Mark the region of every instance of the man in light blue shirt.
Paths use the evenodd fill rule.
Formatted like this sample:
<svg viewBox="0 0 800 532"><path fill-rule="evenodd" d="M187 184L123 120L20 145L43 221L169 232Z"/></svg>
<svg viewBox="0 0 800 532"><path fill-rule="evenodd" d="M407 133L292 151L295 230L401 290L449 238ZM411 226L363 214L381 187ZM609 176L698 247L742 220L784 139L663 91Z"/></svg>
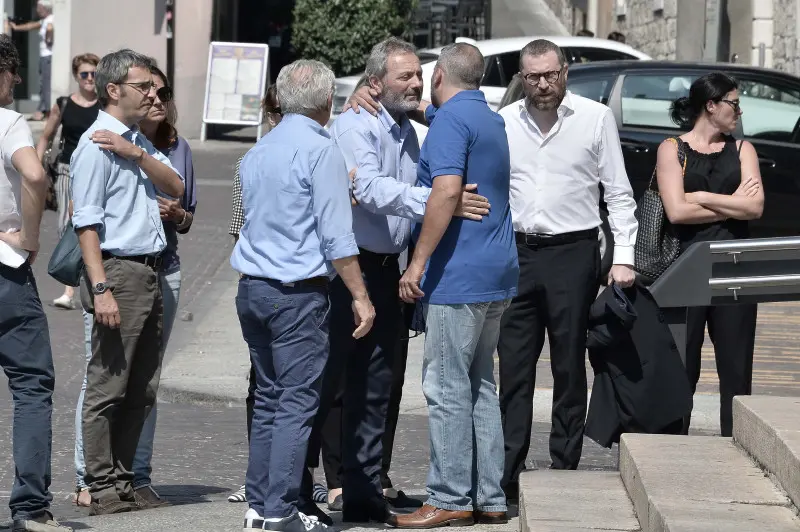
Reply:
<svg viewBox="0 0 800 532"><path fill-rule="evenodd" d="M232 266L241 273L236 304L244 338L248 344L256 379L255 401L245 493L250 507L244 521L244 532L264 529L291 532L312 532L324 530L319 509L298 498L312 424L320 402L322 376L328 356L329 307L327 286L334 271L351 299L346 310L349 334L358 339L370 330L375 314L357 259L358 250L352 228L347 171L343 157L323 127L329 120L333 94L334 73L320 62L300 60L284 67L277 78L277 91L284 119L246 154L240 165L244 222L231 259Z"/></svg>
<svg viewBox="0 0 800 532"><path fill-rule="evenodd" d="M374 46L366 64L366 86L378 92L381 106L375 116L352 109L341 114L331 127L331 134L341 150L349 170L355 170L353 188L353 228L360 252L359 261L376 308L376 321L370 334L360 340L353 340L346 312L351 299L342 282L334 280L331 289L332 323L331 353L323 389L323 404L330 404L344 381L341 405L334 405L327 423L321 414L315 426L332 428L322 437L332 440L341 438L342 457L339 461L324 455L331 509L339 509L336 496L342 491L343 519L348 522L386 521L388 504L394 508L420 507L422 503L393 489L388 472L408 349L398 349L403 322L398 294L400 271L399 256L408 247L412 223L424 216L430 189L416 186L419 146L416 134L406 114L418 108L422 90L421 67L413 45L392 36ZM489 206L485 199L464 190L465 197L456 214L480 219ZM470 213L471 202L478 204ZM342 472L334 464L341 462Z"/></svg>
<svg viewBox="0 0 800 532"><path fill-rule="evenodd" d="M86 388L82 409L83 437L86 469L85 476L92 498L91 513L95 515L129 511L143 506L132 489L132 463L143 424L155 401L159 381L161 361L162 302L158 273L166 241L156 198L157 190L172 197L182 197L185 184L166 158L135 127L147 114L154 101L155 91L148 58L130 50L122 50L103 57L97 68L96 79L99 100L103 108L96 121L82 137L71 159L70 172L74 213L72 221L79 238L85 269L80 291L83 308L95 318L92 333L92 355L87 365Z"/></svg>

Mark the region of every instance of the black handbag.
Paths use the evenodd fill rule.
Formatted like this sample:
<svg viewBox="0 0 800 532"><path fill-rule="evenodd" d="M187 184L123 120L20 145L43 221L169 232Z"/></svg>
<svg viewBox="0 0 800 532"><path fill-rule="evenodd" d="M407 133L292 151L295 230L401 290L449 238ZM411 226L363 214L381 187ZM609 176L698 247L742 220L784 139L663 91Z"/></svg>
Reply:
<svg viewBox="0 0 800 532"><path fill-rule="evenodd" d="M647 188L637 204L635 215L639 225L638 232L634 248L634 268L644 282L653 282L676 260L680 253L680 243L674 227L667 218L658 188L655 168ZM686 156L682 141L678 137L666 139L675 143L678 150L678 159L685 176L686 162Z"/></svg>
<svg viewBox="0 0 800 532"><path fill-rule="evenodd" d="M67 224L64 234L59 241L55 248L48 264L48 274L61 283L68 286L77 287L80 285L80 280L84 266L82 254L79 243L78 236L70 220Z"/></svg>

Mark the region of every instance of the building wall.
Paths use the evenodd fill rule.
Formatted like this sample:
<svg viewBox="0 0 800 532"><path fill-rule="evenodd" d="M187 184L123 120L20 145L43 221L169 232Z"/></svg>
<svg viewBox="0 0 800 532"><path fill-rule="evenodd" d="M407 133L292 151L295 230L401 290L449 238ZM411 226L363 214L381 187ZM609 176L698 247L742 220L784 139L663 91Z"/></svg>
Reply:
<svg viewBox="0 0 800 532"><path fill-rule="evenodd" d="M626 43L656 59L675 59L677 46L677 20L678 0L664 0L664 9L655 13L652 0L628 0L626 14L622 17L613 17L611 31L618 31L626 35Z"/></svg>
<svg viewBox="0 0 800 532"><path fill-rule="evenodd" d="M188 138L199 138L201 130L209 47L211 34L213 7L213 0L191 0L191 6L184 0L175 2L175 64L174 71L175 99L179 116L178 129L180 134Z"/></svg>
<svg viewBox="0 0 800 532"><path fill-rule="evenodd" d="M795 61L797 53L797 48L798 0L774 0L773 7L773 12L781 15L775 18L774 23L773 62L774 68L790 72L797 73L795 66Z"/></svg>

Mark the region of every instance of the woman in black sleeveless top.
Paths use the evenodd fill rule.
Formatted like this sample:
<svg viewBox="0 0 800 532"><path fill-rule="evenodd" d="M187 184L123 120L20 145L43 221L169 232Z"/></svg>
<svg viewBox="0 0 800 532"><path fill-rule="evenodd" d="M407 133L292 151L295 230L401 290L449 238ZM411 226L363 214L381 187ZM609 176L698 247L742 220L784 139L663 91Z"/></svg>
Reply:
<svg viewBox="0 0 800 532"><path fill-rule="evenodd" d="M94 82L95 69L101 58L93 54L82 54L73 58L72 63L73 76L78 85L78 91L68 96L58 98L49 115L42 134L37 145L37 152L40 158L44 162L45 153L60 127L61 131L62 148L57 160L54 177L55 193L57 200L58 237L63 235L70 217L69 204L71 199L69 170L70 158L84 132L92 125L97 118L100 108ZM72 287L66 286L63 295L53 301L54 306L69 310L77 307L73 300L74 292Z"/></svg>
<svg viewBox="0 0 800 532"><path fill-rule="evenodd" d="M690 131L674 142L666 140L658 149L657 175L658 185L667 216L677 230L682 251L695 242L748 238L748 220L760 218L763 210L764 197L756 151L748 141L735 141L730 135L736 127L741 112L736 81L723 73L711 73L696 80L691 86L688 98L680 98L672 104L671 112L672 120ZM713 344L720 385L720 422L722 436L732 436L732 400L735 395L749 395L751 391L752 371L757 309L755 304L691 307L687 312L686 368L693 391L699 379L701 367L701 352L706 324ZM685 174L678 161L678 143L686 156ZM688 418L684 424L684 432L688 431Z"/></svg>

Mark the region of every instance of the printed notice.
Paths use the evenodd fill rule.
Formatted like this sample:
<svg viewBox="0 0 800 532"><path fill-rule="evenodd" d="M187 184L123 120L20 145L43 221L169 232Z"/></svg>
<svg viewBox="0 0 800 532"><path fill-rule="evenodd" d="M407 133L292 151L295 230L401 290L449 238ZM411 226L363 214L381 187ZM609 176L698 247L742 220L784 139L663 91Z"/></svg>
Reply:
<svg viewBox="0 0 800 532"><path fill-rule="evenodd" d="M212 42L210 46L203 119L205 123L223 123L249 125L258 125L260 118L260 103L266 90L268 58L268 46L264 44L230 43Z"/></svg>

